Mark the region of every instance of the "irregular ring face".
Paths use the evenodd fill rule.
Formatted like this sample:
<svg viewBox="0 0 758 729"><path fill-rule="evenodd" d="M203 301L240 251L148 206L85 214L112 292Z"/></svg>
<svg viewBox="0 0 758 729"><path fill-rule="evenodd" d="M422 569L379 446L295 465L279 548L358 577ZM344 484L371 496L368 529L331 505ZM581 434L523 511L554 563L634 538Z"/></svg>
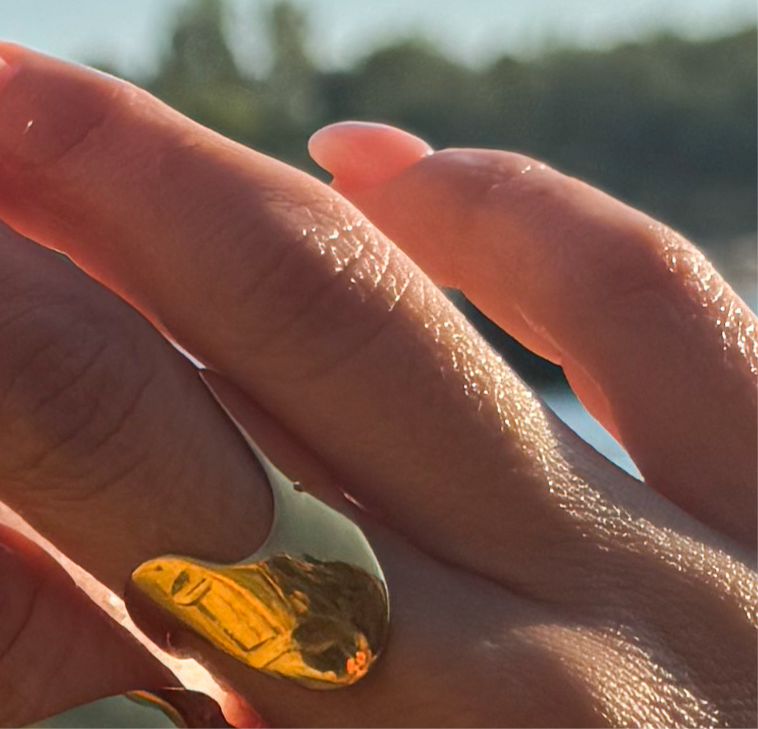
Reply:
<svg viewBox="0 0 758 729"><path fill-rule="evenodd" d="M271 463L209 386L210 392L240 432L269 478L274 502L274 522L264 545L246 561L232 565L221 565L176 555L166 555L141 564L132 574L132 582L152 600L216 646L251 667L314 688L336 688L351 685L365 675L381 653L389 632L389 595L380 564L362 530L348 518L303 491Z"/></svg>
<svg viewBox="0 0 758 729"><path fill-rule="evenodd" d="M380 581L357 566L338 561L324 562L312 558L298 559L285 554L277 554L257 562L231 566L216 565L177 557L163 557L144 563L133 573L132 580L154 601L215 645L249 666L283 678L288 678L311 688L333 688L350 685L365 675L381 651L388 629L386 592Z"/></svg>

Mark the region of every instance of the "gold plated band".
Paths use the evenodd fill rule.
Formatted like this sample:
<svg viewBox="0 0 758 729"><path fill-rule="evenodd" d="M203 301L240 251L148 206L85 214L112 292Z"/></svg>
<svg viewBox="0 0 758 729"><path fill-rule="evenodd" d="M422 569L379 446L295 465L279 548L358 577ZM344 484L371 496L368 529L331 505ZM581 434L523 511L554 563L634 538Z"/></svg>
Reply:
<svg viewBox="0 0 758 729"><path fill-rule="evenodd" d="M236 425L265 470L273 492L274 518L270 534L262 547L248 559L233 565L217 564L171 554L143 563L132 573L132 580L148 597L219 648L253 668L320 690L352 685L369 671L387 640L389 621L389 601L386 583L379 564L363 532L345 516L309 495L279 471L254 443L222 403L218 402Z"/></svg>

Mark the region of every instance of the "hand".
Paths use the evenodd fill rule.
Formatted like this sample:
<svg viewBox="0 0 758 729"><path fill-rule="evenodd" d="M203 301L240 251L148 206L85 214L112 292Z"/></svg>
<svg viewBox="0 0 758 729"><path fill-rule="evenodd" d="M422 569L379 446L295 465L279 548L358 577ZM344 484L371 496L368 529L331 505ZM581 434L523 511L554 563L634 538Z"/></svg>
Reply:
<svg viewBox="0 0 758 729"><path fill-rule="evenodd" d="M318 693L255 672L173 625L142 624L198 656L272 725L748 725L756 723L756 576L749 557L756 544L756 319L697 251L673 232L599 192L519 155L479 150L430 151L421 141L385 126L338 126L313 139L313 156L335 174L334 188L199 127L126 83L4 44L0 54L8 63L0 93L0 215L6 222L0 242L0 496L80 565L121 595L138 563L169 552L234 563L257 550L272 519L269 489L251 454L198 379L195 368L157 332L165 333L211 369L218 392L275 462L322 498L340 504L342 489L366 508L360 518L385 571L392 598L392 633L386 652L368 677L350 689ZM107 693L161 686L172 680L163 667L80 596L57 567L17 534L4 530L1 549L0 722L17 725ZM534 351L561 364L580 399L628 449L646 480L643 485L602 458L554 417L457 313L433 282L458 288ZM67 253L84 274L31 241Z"/></svg>

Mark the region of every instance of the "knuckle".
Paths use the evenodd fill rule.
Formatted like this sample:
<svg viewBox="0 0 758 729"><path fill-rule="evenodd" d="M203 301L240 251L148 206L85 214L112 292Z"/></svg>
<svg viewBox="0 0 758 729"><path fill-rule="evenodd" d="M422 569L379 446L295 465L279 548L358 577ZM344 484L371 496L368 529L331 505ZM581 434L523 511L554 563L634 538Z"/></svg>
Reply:
<svg viewBox="0 0 758 729"><path fill-rule="evenodd" d="M213 319L203 323L231 358L245 357L262 377L299 379L330 368L333 362L342 361L387 324L392 312L403 299L411 277L390 243L354 209L335 196L313 189L310 194L273 188L258 190L254 201L240 198L239 192L230 194L223 202L210 201L216 208L204 213L205 226L198 229L199 240L212 239L215 245L199 247L219 252L209 264L216 274L208 277L208 294L215 303L203 313ZM171 151L171 175L180 167L187 176L186 161L194 156L191 148ZM218 286L218 279L223 277L224 287Z"/></svg>
<svg viewBox="0 0 758 729"><path fill-rule="evenodd" d="M684 326L709 316L709 308L702 291L721 291L716 280L717 274L702 255L693 245L664 225L656 223L642 214L629 210L625 216L619 215L617 220L594 220L589 216L578 222L563 237L560 253L564 262L563 270L571 275L564 275L562 293L581 310L587 312L602 307L617 320L626 324L654 320L666 312ZM568 185L584 185L574 180L569 180Z"/></svg>
<svg viewBox="0 0 758 729"><path fill-rule="evenodd" d="M159 151L156 175L180 186L200 176L212 181L213 193L188 212L198 222L193 228L192 246L209 272L201 295L214 302L200 311L200 325L213 339L195 354L212 363L222 350L230 360L245 358L262 379L299 379L324 371L347 358L377 331L389 326L390 315L404 297L410 277L391 244L357 210L327 188L305 176L296 185L278 175L273 183L255 169L264 163L249 164L240 151L228 165L239 165L237 175L208 162L208 140L189 137L172 139ZM241 175L249 182L240 184ZM189 198L196 194L188 188Z"/></svg>
<svg viewBox="0 0 758 729"><path fill-rule="evenodd" d="M652 242L649 232L638 222L594 219L590 216L573 217L566 216L563 229L556 231L556 246L554 252L560 264L553 267L557 275L548 283L558 286L563 300L573 302L578 308L591 310L599 306L608 306L623 309L630 301L658 295L666 281L665 265ZM565 178L566 195L570 195L573 188L583 188L585 184L570 178Z"/></svg>
<svg viewBox="0 0 758 729"><path fill-rule="evenodd" d="M583 630L585 655L576 658L591 693L597 696L600 714L606 718L611 726L627 725L712 726L714 711L686 674L686 669L657 638L642 634L638 626L631 626L621 623ZM624 690L608 689L614 686L623 686Z"/></svg>
<svg viewBox="0 0 758 729"><path fill-rule="evenodd" d="M629 675L628 685L653 689L647 696L634 694L634 706L642 713L632 717L633 723L660 724L664 718L661 709L677 719L663 723L687 725L721 725L727 716L734 718L751 699L755 705L756 596L758 592L755 574L747 567L720 550L690 540L671 541L671 535L646 531L630 539L626 547L606 545L605 560L594 560L581 585L573 588L579 610L601 629L596 642L581 654L592 656L595 669L607 665L607 675ZM624 707L615 706L614 711L621 711L614 720L614 726L622 720ZM713 665L719 665L719 682L713 682ZM742 719L727 725L742 725Z"/></svg>
<svg viewBox="0 0 758 729"><path fill-rule="evenodd" d="M413 272L406 266L389 243L369 229L341 221L336 224L322 223L314 228L305 245L302 260L286 263L265 283L268 291L275 290L279 305L271 308L283 315L276 322L272 322L260 350L266 354L264 364L274 374L284 372L291 379L321 378L354 365L357 359L393 333L404 318L403 305L410 289L415 285ZM298 292L294 297L291 288L293 279L300 283ZM303 275L293 277L293 267L299 268ZM280 365L285 359L288 367L282 369ZM297 355L307 351L307 357Z"/></svg>
<svg viewBox="0 0 758 729"><path fill-rule="evenodd" d="M534 243L507 246L509 267L541 291L550 292L551 299L584 311L606 304L622 309L628 300L659 294L669 284L670 272L662 252L658 234L649 218L620 204L611 204L598 192L588 194L591 189L586 183L559 172L535 160L516 154L490 153L477 165L476 174L464 168L468 184L473 220L466 225L485 237L491 235L492 221L498 220L498 236Z"/></svg>

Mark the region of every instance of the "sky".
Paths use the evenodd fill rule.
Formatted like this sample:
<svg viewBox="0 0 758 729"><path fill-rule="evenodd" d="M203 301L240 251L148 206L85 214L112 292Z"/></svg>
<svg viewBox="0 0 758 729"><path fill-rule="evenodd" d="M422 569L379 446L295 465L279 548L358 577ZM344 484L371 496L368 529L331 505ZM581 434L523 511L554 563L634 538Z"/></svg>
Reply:
<svg viewBox="0 0 758 729"><path fill-rule="evenodd" d="M388 39L422 34L437 42L456 57L478 65L502 53L528 55L554 43L602 47L668 30L694 37L723 34L758 21L758 4L751 0L293 0L309 14L314 42L311 51L318 62L327 67L346 66ZM157 54L172 16L186 0L0 0L0 37L67 59L105 61L132 75L148 72L156 65ZM255 17L268 0L229 0L235 14L231 32L250 49L258 47Z"/></svg>

